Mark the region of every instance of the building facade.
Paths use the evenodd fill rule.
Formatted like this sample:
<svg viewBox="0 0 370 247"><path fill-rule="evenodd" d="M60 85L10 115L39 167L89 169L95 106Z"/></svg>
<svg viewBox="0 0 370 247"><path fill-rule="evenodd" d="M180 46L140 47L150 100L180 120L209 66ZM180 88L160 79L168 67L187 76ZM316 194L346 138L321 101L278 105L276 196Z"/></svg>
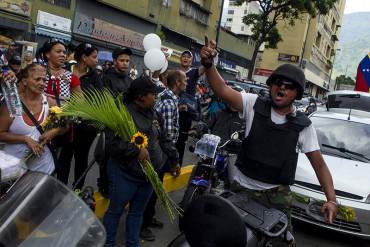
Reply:
<svg viewBox="0 0 370 247"><path fill-rule="evenodd" d="M143 56L145 52L141 42L147 33L156 33L162 38L162 50L170 49L174 50L170 59L170 67L175 67L179 64L181 52L188 49L194 53L194 66L200 62L199 52L204 42L205 34L211 39L215 39L221 6L221 1L203 0L132 0L123 1L119 0L101 0L97 1L79 0L77 3L73 27L73 40L80 42L89 42L98 46L100 50L109 53L117 46L129 47L134 50L133 62L139 70L143 64ZM219 35L220 39L219 46L221 50L219 67L224 76L234 78L238 74L244 73L243 69L247 67L253 50L254 43L231 34L221 29Z"/></svg>
<svg viewBox="0 0 370 247"><path fill-rule="evenodd" d="M308 15L303 15L301 19L296 21L295 26L290 26L284 22L279 22L278 27L279 31L282 36L283 41L279 43L277 49L265 49L259 60L256 63L256 68L254 72L254 80L264 83L270 74L280 65L286 63L294 64L301 67L304 71L307 80L305 92L308 94L321 99L330 88L330 84L334 84L334 80L330 79L339 35L345 6L345 0L338 0L328 14L324 16L322 15L313 18Z"/></svg>
<svg viewBox="0 0 370 247"><path fill-rule="evenodd" d="M243 17L249 14L256 13L254 14L258 14L260 13L260 9L258 4L256 1L250 2L249 3L245 2L241 5L240 6L236 5L235 1L231 0L230 2L229 0L229 6L226 13L226 21L224 27L232 32L236 34L245 35L252 35L251 27L244 24L243 21Z"/></svg>
<svg viewBox="0 0 370 247"><path fill-rule="evenodd" d="M33 41L44 41L43 37L64 39L66 41L71 41L71 26L75 10L75 6L76 0L0 0L0 34L14 40L20 41L24 40Z"/></svg>
<svg viewBox="0 0 370 247"><path fill-rule="evenodd" d="M170 67L178 66L182 51L190 49L194 55L194 65L197 66L200 62L200 50L204 43L205 34L211 39L215 39L218 33L219 39L220 57L218 66L222 75L228 79L234 79L243 75L250 62L254 46L254 42L246 37L240 37L227 30L217 28L221 9L221 0L108 0L0 0L0 35L0 39L8 43L13 39L20 43L35 42L28 49L35 50L50 39L55 39L76 45L83 41L99 47L99 60L111 60L111 52L117 47L127 47L133 49L132 63L140 70L143 66L143 58L145 51L142 42L145 35L149 33L156 33L162 38L162 50L170 49L174 50L170 59Z"/></svg>

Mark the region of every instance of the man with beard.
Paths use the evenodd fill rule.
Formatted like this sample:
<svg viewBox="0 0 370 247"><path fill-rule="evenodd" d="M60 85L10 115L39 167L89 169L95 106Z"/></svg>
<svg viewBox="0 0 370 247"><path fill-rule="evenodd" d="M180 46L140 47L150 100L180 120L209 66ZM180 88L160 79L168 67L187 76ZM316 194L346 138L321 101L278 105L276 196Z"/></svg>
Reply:
<svg viewBox="0 0 370 247"><path fill-rule="evenodd" d="M240 112L242 117L246 122L245 137L235 165L230 167L231 189L237 192L245 192L253 198L267 206L279 209L287 215L290 223L292 195L289 186L294 183L298 157L298 151L305 153L313 167L327 199L321 209L328 223L332 223L337 213L335 193L331 174L321 154L315 130L307 116L294 108L293 102L302 98L305 86L305 75L301 69L290 64L285 64L278 67L268 79L266 83L270 88L270 96L265 98L252 94L236 91L226 85L212 62L215 51L208 45L207 38L205 44L201 51L201 60L213 90L218 97Z"/></svg>

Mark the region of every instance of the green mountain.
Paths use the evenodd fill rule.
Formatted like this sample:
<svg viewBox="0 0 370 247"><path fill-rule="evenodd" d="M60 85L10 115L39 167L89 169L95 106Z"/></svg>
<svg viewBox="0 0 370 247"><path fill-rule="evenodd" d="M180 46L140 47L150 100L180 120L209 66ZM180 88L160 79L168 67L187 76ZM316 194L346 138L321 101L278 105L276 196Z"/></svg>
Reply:
<svg viewBox="0 0 370 247"><path fill-rule="evenodd" d="M363 58L370 52L370 30L369 26L370 22L370 12L360 12L358 13L353 13L345 15L343 21L340 35L339 39L339 43L337 48L341 50L337 52L335 59L333 74L335 77L343 74L351 77L355 79L358 65Z"/></svg>

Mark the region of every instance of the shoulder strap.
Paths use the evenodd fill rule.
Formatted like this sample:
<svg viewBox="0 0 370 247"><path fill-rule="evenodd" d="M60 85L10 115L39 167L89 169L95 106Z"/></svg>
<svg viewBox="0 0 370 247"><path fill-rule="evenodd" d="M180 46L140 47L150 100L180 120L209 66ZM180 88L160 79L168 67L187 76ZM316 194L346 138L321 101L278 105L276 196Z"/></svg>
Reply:
<svg viewBox="0 0 370 247"><path fill-rule="evenodd" d="M37 129L40 132L41 136L44 132L43 128L41 126L38 122L33 115L22 101L21 100L22 106L24 111L31 120ZM53 157L54 161L56 161L56 152L55 154L54 150L50 144L50 143L45 144L47 145Z"/></svg>
<svg viewBox="0 0 370 247"><path fill-rule="evenodd" d="M21 101L22 105L24 111L31 120L37 129L40 132L41 136L44 132L44 131L38 122L33 115L26 106L23 102L22 103Z"/></svg>

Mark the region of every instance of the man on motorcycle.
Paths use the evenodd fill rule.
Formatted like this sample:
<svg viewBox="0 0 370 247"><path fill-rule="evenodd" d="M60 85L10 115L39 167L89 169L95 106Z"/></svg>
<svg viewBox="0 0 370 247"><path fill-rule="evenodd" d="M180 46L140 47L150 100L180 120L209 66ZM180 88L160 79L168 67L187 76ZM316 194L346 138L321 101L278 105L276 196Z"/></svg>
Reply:
<svg viewBox="0 0 370 247"><path fill-rule="evenodd" d="M321 209L324 214L328 223L332 223L337 213L335 193L331 174L321 154L315 130L307 116L297 111L293 105L294 100L302 98L305 85L305 76L301 68L288 64L280 65L268 79L266 83L270 88L270 97L264 98L251 94L236 91L227 86L219 74L212 60L216 53L215 49L210 47L207 38L205 44L201 51L201 61L205 69L211 86L216 95L231 106L239 111L246 122L245 137L234 168L231 172L232 187L235 191L243 190L266 206L274 207L284 212L290 220L290 208L292 200L292 193L289 187L294 182L299 150L306 154L316 173L327 199Z"/></svg>

